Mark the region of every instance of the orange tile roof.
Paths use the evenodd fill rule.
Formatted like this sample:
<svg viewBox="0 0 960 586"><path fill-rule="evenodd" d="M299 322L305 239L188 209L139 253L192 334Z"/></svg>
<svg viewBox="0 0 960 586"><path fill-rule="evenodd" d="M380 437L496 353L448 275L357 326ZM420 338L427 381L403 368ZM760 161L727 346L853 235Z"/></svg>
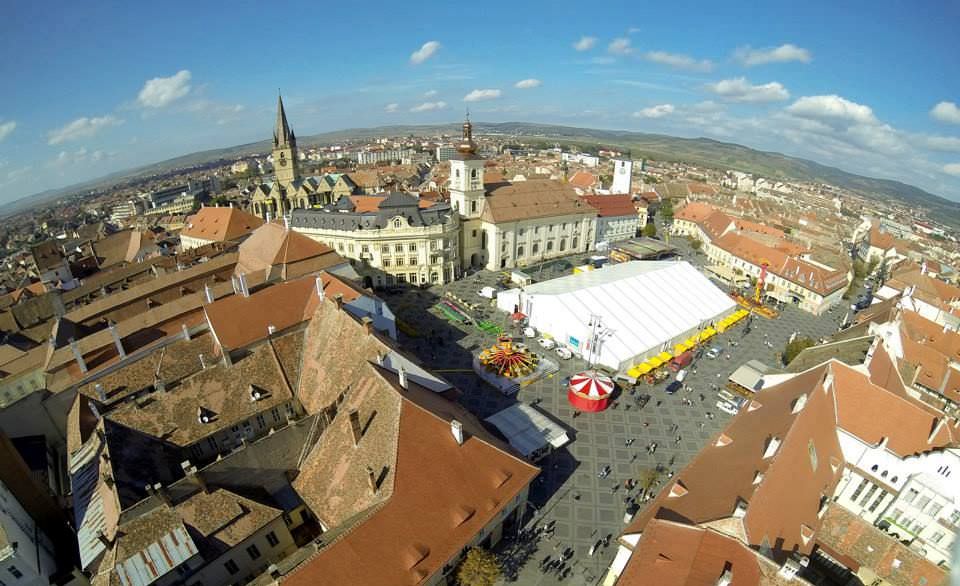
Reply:
<svg viewBox="0 0 960 586"><path fill-rule="evenodd" d="M569 178L568 183L573 186L583 189L589 189L593 187L597 184L597 177L589 172L583 171L579 171Z"/></svg>
<svg viewBox="0 0 960 586"><path fill-rule="evenodd" d="M355 206L355 212L360 213L378 212L380 203L386 199L387 195L350 195L350 200ZM421 197L418 201L419 208L424 209L432 206L437 202L429 198Z"/></svg>
<svg viewBox="0 0 960 586"><path fill-rule="evenodd" d="M618 586L714 586L725 570L729 570L734 578L730 586L756 586L761 584L760 560L754 552L737 540L712 530L659 519L655 519L648 524L627 565L617 582Z"/></svg>
<svg viewBox="0 0 960 586"><path fill-rule="evenodd" d="M310 276L273 285L252 293L248 298L241 295L231 295L204 307L207 319L217 340L222 347L229 349L241 348L267 337L269 326L274 326L277 332L282 332L311 318L319 303L319 298L316 291L316 277ZM351 302L362 294L342 281L326 273L321 273L325 296L332 297L338 293L344 295L344 302Z"/></svg>
<svg viewBox="0 0 960 586"><path fill-rule="evenodd" d="M836 420L839 427L860 438L866 443L875 445L886 439L888 449L902 458L951 445L955 441L946 416L936 409L909 397L896 394L873 383L862 373L849 366L835 362L833 369L835 380L837 412Z"/></svg>
<svg viewBox="0 0 960 586"><path fill-rule="evenodd" d="M678 520L698 524L730 518L742 498L747 504L747 511L742 520L749 545L758 546L765 537L772 543L782 539L783 550L796 549L809 553L813 543L805 543L801 537L801 525L816 529L821 494L831 494L842 473L842 455L835 428L834 402L832 393L824 392L821 384L828 367L822 365L757 393L751 406L742 410L731 422L723 433L731 442L714 441L701 450L689 465L674 476L673 480L625 530L626 534L642 532L647 523L654 518ZM773 456L762 458L772 437L781 442ZM806 395L806 403L798 413L792 413L795 400ZM811 443L816 447L817 465L814 470L809 453ZM755 483L756 474L762 474L762 483Z"/></svg>
<svg viewBox="0 0 960 586"><path fill-rule="evenodd" d="M629 194L619 194L615 195L586 195L581 198L597 210L598 217L613 217L628 216L635 217L637 214L637 210L634 205L632 198Z"/></svg>
<svg viewBox="0 0 960 586"><path fill-rule="evenodd" d="M730 232L715 240L713 244L735 256L758 266L768 264L768 271L804 288L812 290L822 295L831 293L847 286L847 274L841 271L831 271L799 259L793 258L774 248L761 244L755 240L736 233Z"/></svg>
<svg viewBox="0 0 960 586"><path fill-rule="evenodd" d="M482 216L484 220L495 223L527 220L530 219L576 215L596 215L595 210L581 200L576 192L570 185L551 180L529 180L519 182L499 184L488 192Z"/></svg>
<svg viewBox="0 0 960 586"><path fill-rule="evenodd" d="M736 228L739 230L758 233L779 238L784 238L785 234L783 231L766 225L741 218L735 220Z"/></svg>
<svg viewBox="0 0 960 586"><path fill-rule="evenodd" d="M328 301L320 304L307 331L299 393L308 412L323 411L335 403L338 411L311 452L293 486L316 515L332 526L347 525L345 534L300 565L285 581L295 585L321 583L378 585L418 584L439 572L534 479L538 470L510 453L486 432L481 423L459 405L408 381L408 388L400 388L396 374L377 365L375 357L392 349L387 340L367 332L355 318ZM365 430L355 448L347 411L358 408ZM462 422L466 440L459 446L451 432L451 419ZM368 483L367 466L373 468L378 485L375 493ZM332 342L349 352L328 351Z"/></svg>
<svg viewBox="0 0 960 586"><path fill-rule="evenodd" d="M690 202L675 212L674 216L675 220L685 220L698 224L712 214L718 211L714 207L704 203L698 202Z"/></svg>
<svg viewBox="0 0 960 586"><path fill-rule="evenodd" d="M251 273L268 269L272 267L298 263L307 260L315 259L319 262L311 264L310 268L314 271L345 263L344 259L331 248L309 237L292 230L287 229L279 223L273 222L258 227L239 247L236 273Z"/></svg>
<svg viewBox="0 0 960 586"><path fill-rule="evenodd" d="M872 247L875 247L885 251L895 247L895 241L892 235L882 231L876 227L871 227L869 234L869 242Z"/></svg>
<svg viewBox="0 0 960 586"><path fill-rule="evenodd" d="M224 241L233 240L250 233L265 222L261 219L236 208L208 207L203 207L194 215L188 218L187 225L181 232L181 236L187 236L210 241Z"/></svg>

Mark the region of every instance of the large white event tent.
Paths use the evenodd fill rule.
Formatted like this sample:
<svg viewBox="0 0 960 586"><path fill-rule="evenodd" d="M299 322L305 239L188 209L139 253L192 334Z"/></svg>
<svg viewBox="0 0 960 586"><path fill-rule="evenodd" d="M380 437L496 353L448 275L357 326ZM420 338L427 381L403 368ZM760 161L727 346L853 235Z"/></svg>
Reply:
<svg viewBox="0 0 960 586"><path fill-rule="evenodd" d="M662 352L672 350L675 345L737 310L735 302L686 261L634 261L605 267L501 292L497 298L498 309L511 313L518 309L528 317L530 325L584 356L588 353L592 331L591 318L600 316L602 336L595 355L596 363L620 372Z"/></svg>

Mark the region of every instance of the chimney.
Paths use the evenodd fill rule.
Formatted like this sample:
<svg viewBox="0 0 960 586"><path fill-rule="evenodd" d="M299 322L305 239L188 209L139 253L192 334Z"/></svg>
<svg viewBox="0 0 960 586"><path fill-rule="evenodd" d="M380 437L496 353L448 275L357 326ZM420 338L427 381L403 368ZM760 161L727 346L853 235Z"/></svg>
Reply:
<svg viewBox="0 0 960 586"><path fill-rule="evenodd" d="M102 384L98 382L95 385L95 390L98 401L102 403L106 402L106 394L104 388Z"/></svg>
<svg viewBox="0 0 960 586"><path fill-rule="evenodd" d="M88 369L83 357L80 351L77 343L74 338L70 338L69 343L71 350L78 365L82 373L87 373Z"/></svg>
<svg viewBox="0 0 960 586"><path fill-rule="evenodd" d="M343 305L343 296L341 293L337 293L334 297L334 300L336 304L338 309L342 309Z"/></svg>
<svg viewBox="0 0 960 586"><path fill-rule="evenodd" d="M160 482L152 485L148 484L145 487L148 493L153 496L157 496L165 505L172 506L172 500L169 492Z"/></svg>
<svg viewBox="0 0 960 586"><path fill-rule="evenodd" d="M358 446L362 436L362 432L360 420L360 416L358 410L354 409L349 412L349 416L354 443L354 447Z"/></svg>
<svg viewBox="0 0 960 586"><path fill-rule="evenodd" d="M367 469L368 481L372 492L375 494L378 492L377 487L377 482L375 473L372 467L368 465L366 468Z"/></svg>
<svg viewBox="0 0 960 586"><path fill-rule="evenodd" d="M361 319L361 323L364 327L368 335L373 335L375 330L374 328L373 321L369 316L365 316Z"/></svg>
<svg viewBox="0 0 960 586"><path fill-rule="evenodd" d="M235 294L239 295L240 293L240 289L238 276L232 275L231 278L231 282L234 293Z"/></svg>
<svg viewBox="0 0 960 586"><path fill-rule="evenodd" d="M106 548L110 548L112 545L112 540L109 539L103 531L97 531L97 538Z"/></svg>
<svg viewBox="0 0 960 586"><path fill-rule="evenodd" d="M241 292L244 297L249 297L249 291L246 279L245 273L241 273L238 279L239 281Z"/></svg>
<svg viewBox="0 0 960 586"><path fill-rule="evenodd" d="M451 432L453 436L456 440L459 445L463 445L464 440L464 436L462 423L455 419L453 419L450 424L451 428Z"/></svg>
<svg viewBox="0 0 960 586"><path fill-rule="evenodd" d="M209 284L204 284L204 293L207 304L214 302L214 294L212 289Z"/></svg>
<svg viewBox="0 0 960 586"><path fill-rule="evenodd" d="M202 370L205 370L206 366L205 362L204 355L203 353L199 353L198 356Z"/></svg>
<svg viewBox="0 0 960 586"><path fill-rule="evenodd" d="M188 341L191 340L191 336L189 330L189 329L185 323L183 324L182 324L181 328L183 339Z"/></svg>
<svg viewBox="0 0 960 586"><path fill-rule="evenodd" d="M268 337L269 336L271 336L276 333L277 329L275 325L269 324L267 328Z"/></svg>
<svg viewBox="0 0 960 586"><path fill-rule="evenodd" d="M402 363L401 363L398 368L397 372L400 386L404 389L408 389L407 375Z"/></svg>
<svg viewBox="0 0 960 586"><path fill-rule="evenodd" d="M108 328L110 332L113 339L114 344L117 350L119 356L121 360L126 359L126 353L123 346L122 341L117 330L117 325L112 320L108 322Z"/></svg>
<svg viewBox="0 0 960 586"><path fill-rule="evenodd" d="M188 460L181 461L181 465L186 477L205 493L209 492L209 488L205 479L195 466Z"/></svg>
<svg viewBox="0 0 960 586"><path fill-rule="evenodd" d="M317 294L320 299L324 299L325 295L322 278L318 275L315 280L316 290Z"/></svg>

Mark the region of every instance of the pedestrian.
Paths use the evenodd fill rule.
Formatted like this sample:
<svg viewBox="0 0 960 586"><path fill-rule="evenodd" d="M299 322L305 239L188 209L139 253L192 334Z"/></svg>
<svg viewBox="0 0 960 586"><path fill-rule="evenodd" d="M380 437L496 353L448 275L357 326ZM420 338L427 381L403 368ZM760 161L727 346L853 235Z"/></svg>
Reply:
<svg viewBox="0 0 960 586"><path fill-rule="evenodd" d="M575 418L579 417L580 413L580 411L576 410L574 410L572 417Z"/></svg>

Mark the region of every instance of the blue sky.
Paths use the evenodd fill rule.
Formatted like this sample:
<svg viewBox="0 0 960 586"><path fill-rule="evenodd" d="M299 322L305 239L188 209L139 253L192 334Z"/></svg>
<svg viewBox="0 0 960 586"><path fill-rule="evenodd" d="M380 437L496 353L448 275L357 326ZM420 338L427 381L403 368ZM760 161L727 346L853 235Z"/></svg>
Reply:
<svg viewBox="0 0 960 586"><path fill-rule="evenodd" d="M528 121L714 138L804 157L867 175L898 179L960 201L960 34L960 2L625 2L621 3L505 2L448 3L348 2L71 2L19 3L0 20L0 77L6 81L0 96L0 202L187 153L269 138L277 88L282 88L292 126L299 136L349 127L459 121L467 106L478 121Z"/></svg>

